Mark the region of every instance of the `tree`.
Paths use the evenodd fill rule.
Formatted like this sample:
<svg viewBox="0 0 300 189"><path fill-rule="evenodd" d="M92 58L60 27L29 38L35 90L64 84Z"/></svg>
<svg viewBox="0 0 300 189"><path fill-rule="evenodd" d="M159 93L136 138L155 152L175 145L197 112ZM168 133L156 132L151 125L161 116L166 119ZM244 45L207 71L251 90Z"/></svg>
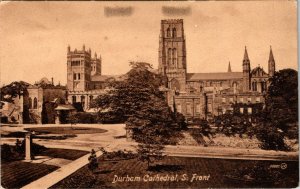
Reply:
<svg viewBox="0 0 300 189"><path fill-rule="evenodd" d="M148 166L156 159L160 159L162 156L162 152L164 148L164 144L176 143L179 135L180 135L178 131L180 127L178 123L182 123L182 119L176 119L176 115L172 112L167 103L165 97L164 92L160 90L160 87L165 85L166 81L164 77L151 71L152 68L150 64L143 62L131 62L130 64L132 68L127 74L123 76L123 80L111 82L110 86L111 88L107 94L100 96L93 101L92 107L99 109L99 112L109 109L111 114L115 114L118 119L123 121L126 123L126 127L131 128L133 132L133 137L137 142L141 143L138 147L138 153L141 160L148 162Z"/></svg>
<svg viewBox="0 0 300 189"><path fill-rule="evenodd" d="M109 109L111 113L119 117L119 119L126 123L126 125L132 128L134 137L138 142L143 142L143 137L137 137L146 134L163 143L167 143L168 141L174 134L179 127L176 121L176 117L168 106L163 92L158 89L165 84L165 78L162 76L151 71L152 68L150 64L143 62L130 62L132 69L124 76L122 81L113 81L110 85L111 89L107 93L96 98L93 102L92 107L99 109L99 115L101 111Z"/></svg>
<svg viewBox="0 0 300 189"><path fill-rule="evenodd" d="M284 140L285 137L290 137L290 131L293 130L292 136L298 140L298 74L296 70L290 69L284 69L277 72L275 72L274 76L270 80L270 85L267 92L266 97L266 107L262 113L257 117L258 123L257 127L255 132L257 137L261 142L261 148L269 150L284 150L286 151L290 149L285 143Z"/></svg>
<svg viewBox="0 0 300 189"><path fill-rule="evenodd" d="M27 94L27 88L29 85L29 84L23 81L17 82L15 81L10 84L5 86L0 89L1 93L1 101L13 102L13 98L17 98L15 97L25 94Z"/></svg>
<svg viewBox="0 0 300 189"><path fill-rule="evenodd" d="M298 72L292 69L285 69L275 72L274 76L270 80L270 85L266 97L266 109L268 116L268 120L271 121L274 126L281 129L285 133L287 133L290 125L298 121Z"/></svg>

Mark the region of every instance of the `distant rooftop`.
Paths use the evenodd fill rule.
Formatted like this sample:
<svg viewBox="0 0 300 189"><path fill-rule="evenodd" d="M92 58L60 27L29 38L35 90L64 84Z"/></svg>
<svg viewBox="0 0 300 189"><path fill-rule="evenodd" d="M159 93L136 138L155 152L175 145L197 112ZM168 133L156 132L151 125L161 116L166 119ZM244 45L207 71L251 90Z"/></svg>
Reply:
<svg viewBox="0 0 300 189"><path fill-rule="evenodd" d="M242 72L219 72L215 73L187 73L187 81L191 81L206 80L220 80L237 79L241 79L243 77Z"/></svg>

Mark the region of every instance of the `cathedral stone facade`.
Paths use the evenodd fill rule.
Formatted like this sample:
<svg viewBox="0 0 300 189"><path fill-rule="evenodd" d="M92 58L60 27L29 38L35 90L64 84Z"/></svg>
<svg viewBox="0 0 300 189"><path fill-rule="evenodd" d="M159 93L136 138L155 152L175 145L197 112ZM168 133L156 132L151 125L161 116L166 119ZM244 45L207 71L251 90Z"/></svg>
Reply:
<svg viewBox="0 0 300 189"><path fill-rule="evenodd" d="M187 64L185 38L183 23L182 19L174 20L162 20L159 41L159 64L158 68L159 72L168 78L168 89L167 98L169 106L175 111L183 113L186 118L209 118L232 110L232 104L237 103L246 104L261 103L265 102L263 96L267 89L269 83L269 77L273 76L275 71L275 62L271 48L270 52L268 65L269 69L267 73L259 66L251 70L251 66L250 61L246 47L245 48L244 57L242 61L243 72L232 72L231 67L229 63L227 72L205 73L187 73ZM245 109L239 109L243 113L253 113L251 107L245 106Z"/></svg>
<svg viewBox="0 0 300 189"><path fill-rule="evenodd" d="M275 69L275 61L273 56L272 49L270 49L268 68L268 74L259 66L252 70L246 46L245 48L244 57L241 63L243 72L233 72L229 63L227 72L203 73L187 73L187 57L183 19L170 19L161 21L161 27L159 39L158 66L158 73L166 76L168 80L166 95L169 106L175 111L180 112L188 118L201 118L208 119L218 115L232 110L232 104L236 103L245 104L244 108L240 108L240 112L250 114L254 111L248 104L264 103L264 95L269 84L269 78L274 75ZM73 103L78 102L82 103L84 110L88 111L90 102L97 96L105 93L107 89L107 83L111 80L121 80L122 76L116 76L102 75L101 70L101 57L97 58L97 53L92 58L91 50L86 51L84 45L82 50L76 50L72 51L68 46L67 63L67 78L68 100Z"/></svg>

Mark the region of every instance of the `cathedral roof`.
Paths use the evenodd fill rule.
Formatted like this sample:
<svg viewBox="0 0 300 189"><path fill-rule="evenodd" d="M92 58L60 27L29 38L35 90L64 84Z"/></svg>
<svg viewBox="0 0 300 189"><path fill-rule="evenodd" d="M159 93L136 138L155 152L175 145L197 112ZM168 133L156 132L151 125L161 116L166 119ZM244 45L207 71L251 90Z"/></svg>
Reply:
<svg viewBox="0 0 300 189"><path fill-rule="evenodd" d="M111 79L118 81L123 80L124 75L104 75L96 74L92 76L91 77L91 81L95 81L104 82Z"/></svg>
<svg viewBox="0 0 300 189"><path fill-rule="evenodd" d="M187 80L190 81L207 80L220 80L237 79L241 79L243 77L243 73L241 72L219 72L217 73L187 73Z"/></svg>

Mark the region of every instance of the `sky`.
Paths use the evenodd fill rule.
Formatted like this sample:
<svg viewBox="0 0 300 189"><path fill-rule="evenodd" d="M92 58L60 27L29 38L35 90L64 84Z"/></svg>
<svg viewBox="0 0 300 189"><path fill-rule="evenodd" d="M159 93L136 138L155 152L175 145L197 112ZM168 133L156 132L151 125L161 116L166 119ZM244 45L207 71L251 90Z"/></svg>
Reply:
<svg viewBox="0 0 300 189"><path fill-rule="evenodd" d="M298 70L297 59L297 1L207 1L197 2L193 1L177 2L73 2L0 2L0 85L22 80L33 84L43 77L54 78L55 83L66 84L66 72L67 46L71 45L71 50L81 49L83 44L102 57L102 74L106 75L123 74L130 70L129 61L143 61L151 63L155 69L158 65L158 54L160 23L161 19L184 19L184 30L186 38L187 60L187 72L193 73L212 72L226 72L230 60L232 71L242 71L242 61L245 47L246 45L252 69L259 65L267 71L269 53L271 44L276 64L276 69L291 68Z"/></svg>

